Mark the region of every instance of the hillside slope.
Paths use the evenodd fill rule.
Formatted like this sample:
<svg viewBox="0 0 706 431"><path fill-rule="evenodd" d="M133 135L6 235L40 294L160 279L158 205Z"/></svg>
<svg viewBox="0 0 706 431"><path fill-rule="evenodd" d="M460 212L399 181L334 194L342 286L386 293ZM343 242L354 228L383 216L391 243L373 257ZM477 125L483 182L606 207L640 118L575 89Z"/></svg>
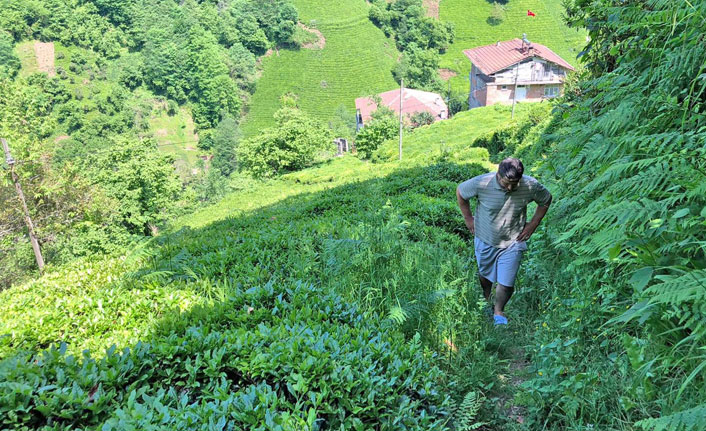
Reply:
<svg viewBox="0 0 706 431"><path fill-rule="evenodd" d="M481 383L497 381L493 367L477 368L456 390L449 369L463 369L463 363L495 363L498 349L485 351L482 334L486 329L467 263L468 233L459 217L454 192L457 183L488 170L488 152L481 147L462 164L415 160L403 163L369 163L348 155L266 183L252 184L215 205L175 221L173 229L136 248L126 257L79 262L53 270L36 280L0 293L0 374L3 379L27 390L20 401L30 413L0 419L0 424L13 428L50 426L61 415L71 415L57 429L93 428L108 429L183 429L185 425L215 421L242 429L275 429L265 424L280 423L283 430L314 429L315 421L346 429L368 429L382 423L381 430L396 430L399 422L412 431L441 430L451 420L452 400ZM448 352L447 342L464 347L463 356L438 356L424 352ZM64 347L34 354L63 341ZM83 401L94 396L101 401L94 404ZM0 387L0 399L11 397Z"/></svg>
<svg viewBox="0 0 706 431"><path fill-rule="evenodd" d="M363 0L355 0L333 3L323 0L295 0L295 4L300 14L300 21L308 27L319 30L325 39L324 49L302 49L298 50L280 49L262 60L263 73L257 84L257 89L250 102L250 108L242 127L246 136L251 136L263 128L273 125L273 114L279 107L279 99L285 92L299 95L299 104L304 111L315 116L324 124L333 117L340 106L344 106L349 113L354 113L354 98L388 90L397 86L392 77L391 71L398 54L394 44L385 38L384 34L367 19L369 5Z"/></svg>

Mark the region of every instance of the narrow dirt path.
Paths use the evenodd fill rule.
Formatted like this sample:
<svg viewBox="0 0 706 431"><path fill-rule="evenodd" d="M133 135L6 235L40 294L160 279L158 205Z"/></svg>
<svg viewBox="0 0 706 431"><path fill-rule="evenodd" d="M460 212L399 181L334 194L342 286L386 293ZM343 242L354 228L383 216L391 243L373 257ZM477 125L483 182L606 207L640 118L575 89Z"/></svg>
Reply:
<svg viewBox="0 0 706 431"><path fill-rule="evenodd" d="M302 49L314 49L319 50L324 49L326 44L326 40L322 33L319 30L310 28L301 23L298 23L298 26L303 29L303 30L313 34L318 38L316 42L302 44Z"/></svg>
<svg viewBox="0 0 706 431"><path fill-rule="evenodd" d="M520 386L526 379L527 369L529 365L523 348L517 347L511 350L511 360L508 369L509 373L503 383L503 388L504 395L500 397L498 404L498 408L502 415L506 417L512 422L524 425L526 413L526 407L515 404L515 393L521 390Z"/></svg>
<svg viewBox="0 0 706 431"><path fill-rule="evenodd" d="M51 77L56 75L54 64L55 58L55 53L54 46L53 42L45 43L37 41L34 44L34 48L38 66L39 71L47 73Z"/></svg>
<svg viewBox="0 0 706 431"><path fill-rule="evenodd" d="M426 12L426 15L433 18L439 19L439 10L440 0L423 0L423 4L425 8Z"/></svg>

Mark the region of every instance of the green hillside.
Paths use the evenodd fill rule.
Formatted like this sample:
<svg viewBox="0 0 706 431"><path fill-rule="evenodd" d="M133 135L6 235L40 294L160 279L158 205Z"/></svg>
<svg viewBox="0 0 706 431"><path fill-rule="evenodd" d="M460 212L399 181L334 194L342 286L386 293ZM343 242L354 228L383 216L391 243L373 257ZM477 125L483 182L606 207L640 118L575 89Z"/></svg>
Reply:
<svg viewBox="0 0 706 431"><path fill-rule="evenodd" d="M227 177L231 191L217 202L181 213L163 212L169 224L135 224L150 229L110 249L79 255L63 265L50 260L44 273L0 288L0 429L55 431L91 430L422 431L706 431L706 87L705 2L619 1L565 3L576 26L590 22L593 45L559 99L518 105L513 119L507 105L478 108L404 134L404 159L398 162L395 138L381 144L368 160L352 153L317 161L301 170L260 180L239 173ZM109 87L110 77L119 68L86 49L63 44L56 81L37 75L0 76L0 130L17 148L19 172L41 233L42 224L76 223L77 230L59 233L67 249L111 242L91 226L116 227L130 218L98 218L94 212L132 212L157 199L175 200L172 161L157 163L144 142L107 135L85 136L87 144L102 136L111 153L81 167L90 175L108 178L97 194L121 191L111 186L165 184L164 188L132 187L121 201L97 200L85 219L51 218L52 214L74 214L73 202L89 198L79 177L44 171L54 161L40 144L64 142L50 108L69 99L70 105L55 113L66 121L93 124L124 122L126 133L178 127L181 134L165 133L162 141L190 138L187 109L165 117L147 93ZM548 212L529 238L516 283L509 301L506 325L494 325L490 307L480 290L471 230L460 213L456 192L458 183L493 170L497 161L508 156L520 157L529 173L553 194ZM98 21L98 4L113 21L132 16L117 6L145 4L126 2L81 2ZM367 7L305 2L301 16L335 15L344 8L361 13ZM17 3L0 0L0 24L24 36L28 28L14 26ZM28 70L47 67L47 61L32 62L27 42L16 49ZM278 139L274 153L301 140L299 131ZM459 5L454 19L487 13L486 5L466 14L460 2L441 5ZM518 2L541 17L552 3ZM12 242L27 236L19 229L13 237L0 236L0 253ZM16 48L0 32L0 55ZM0 188L2 202L15 202L14 189ZM257 13L277 3L247 0ZM31 2L27 24L43 10ZM214 14L222 4L183 2L189 7L208 4ZM335 22L360 25L355 14ZM488 205L480 191L470 206ZM293 15L283 4L272 16ZM311 132L314 122L292 122ZM292 20L277 28L295 31ZM147 210L162 212L159 201ZM4 205L0 216L14 215ZM519 31L519 9L513 9Z"/></svg>
<svg viewBox="0 0 706 431"><path fill-rule="evenodd" d="M299 104L304 111L313 115L325 123L333 117L338 107L343 106L353 114L355 98L388 90L397 87L390 73L398 55L394 44L386 39L383 33L368 20L368 4L363 0L355 0L334 3L323 0L296 0L295 4L300 14L300 21L310 28L319 30L326 40L324 49L304 49L296 50L280 49L262 60L263 73L258 82L256 92L251 98L249 111L242 126L245 134L251 136L263 128L273 125L272 115L279 107L279 98L284 94L290 92L299 96Z"/></svg>
<svg viewBox="0 0 706 431"><path fill-rule="evenodd" d="M524 120L530 112L546 112L547 104L540 105L528 103L517 104L515 121L511 121L511 107L499 105L475 109L459 113L453 117L453 121L442 121L416 129L413 133L403 134L403 160L407 162L427 164L436 160L453 160L460 161L487 158L487 150L483 148L474 148L470 146L477 139L501 127L518 123ZM393 161L399 158L399 139L393 139L382 144L374 155L373 160L378 161Z"/></svg>
<svg viewBox="0 0 706 431"><path fill-rule="evenodd" d="M577 65L576 57L585 44L587 31L568 28L563 20L564 9L561 0L512 0L503 5L504 10L503 14L504 18L500 23L494 24L489 20L494 6L486 0L442 0L440 6L440 19L451 22L455 25L456 40L442 57L440 66L458 73L451 80L452 89L457 92L468 92L468 74L470 70L470 63L463 53L464 50L505 40L520 38L524 32L530 41L546 45L572 65ZM536 17L527 16L527 10L534 12Z"/></svg>

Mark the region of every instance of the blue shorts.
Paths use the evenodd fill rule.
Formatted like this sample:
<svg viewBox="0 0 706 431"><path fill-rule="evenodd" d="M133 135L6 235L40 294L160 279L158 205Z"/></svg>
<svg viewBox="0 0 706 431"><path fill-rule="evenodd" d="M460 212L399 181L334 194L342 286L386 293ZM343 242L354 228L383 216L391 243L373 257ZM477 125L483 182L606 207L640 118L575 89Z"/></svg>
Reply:
<svg viewBox="0 0 706 431"><path fill-rule="evenodd" d="M500 249L487 244L476 237L474 240L476 258L480 275L494 283L496 282L504 286L513 287L523 254L527 249L527 245L525 241L514 242L508 248Z"/></svg>

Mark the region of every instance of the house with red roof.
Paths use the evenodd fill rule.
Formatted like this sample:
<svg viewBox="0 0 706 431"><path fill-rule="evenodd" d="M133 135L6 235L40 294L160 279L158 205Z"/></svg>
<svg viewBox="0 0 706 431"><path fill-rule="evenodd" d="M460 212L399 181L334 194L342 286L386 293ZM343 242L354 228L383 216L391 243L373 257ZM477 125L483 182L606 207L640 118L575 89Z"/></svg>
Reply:
<svg viewBox="0 0 706 431"><path fill-rule="evenodd" d="M418 112L429 112L433 117L435 121L446 119L448 118L448 109L446 103L440 95L435 93L418 90L404 88L402 91L402 113L407 118ZM355 100L356 112L356 130L362 128L366 123L370 121L372 113L378 109L378 105L374 97L362 97ZM381 106L385 106L389 108L399 115L400 109L400 90L396 89L383 93L379 94L375 97L379 100Z"/></svg>
<svg viewBox="0 0 706 431"><path fill-rule="evenodd" d="M469 58L472 64L470 76L469 108L484 106L495 104L511 104L515 101L541 101L561 95L567 74L575 69L570 64L544 45L516 39L466 50L463 53Z"/></svg>

